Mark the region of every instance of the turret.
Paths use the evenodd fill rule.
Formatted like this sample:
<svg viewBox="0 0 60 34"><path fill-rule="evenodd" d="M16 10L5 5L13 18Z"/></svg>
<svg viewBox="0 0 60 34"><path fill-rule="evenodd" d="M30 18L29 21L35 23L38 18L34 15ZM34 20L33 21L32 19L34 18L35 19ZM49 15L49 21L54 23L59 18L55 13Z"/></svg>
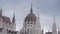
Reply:
<svg viewBox="0 0 60 34"><path fill-rule="evenodd" d="M12 23L15 23L15 12L12 19Z"/></svg>
<svg viewBox="0 0 60 34"><path fill-rule="evenodd" d="M1 23L0 27L1 29L3 24L2 21L3 23L2 14L2 6L1 4L0 13L0 25Z"/></svg>
<svg viewBox="0 0 60 34"><path fill-rule="evenodd" d="M55 21L55 17L54 15L54 20L52 28L52 34L57 34L57 29Z"/></svg>
<svg viewBox="0 0 60 34"><path fill-rule="evenodd" d="M13 29L11 30L15 31L16 29L15 17L15 13L13 14L12 23L12 27Z"/></svg>
<svg viewBox="0 0 60 34"><path fill-rule="evenodd" d="M0 13L0 17L2 17L2 6L1 4Z"/></svg>

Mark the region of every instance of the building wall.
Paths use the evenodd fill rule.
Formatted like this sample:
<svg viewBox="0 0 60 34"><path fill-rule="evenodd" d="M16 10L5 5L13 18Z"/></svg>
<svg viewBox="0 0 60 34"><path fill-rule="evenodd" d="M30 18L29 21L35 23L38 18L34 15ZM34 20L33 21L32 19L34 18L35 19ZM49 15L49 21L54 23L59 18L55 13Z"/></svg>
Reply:
<svg viewBox="0 0 60 34"><path fill-rule="evenodd" d="M32 21L27 22L29 21L23 23L23 27L21 31L20 30L21 33L32 34L42 34L41 30L41 26L39 20L38 22L38 18L36 22L30 22Z"/></svg>
<svg viewBox="0 0 60 34"><path fill-rule="evenodd" d="M58 31L58 34L60 34L60 31Z"/></svg>
<svg viewBox="0 0 60 34"><path fill-rule="evenodd" d="M40 18L38 16L37 19L36 23L35 27L36 25L35 30L36 32L34 33L38 34L42 34L41 26L40 22Z"/></svg>
<svg viewBox="0 0 60 34"><path fill-rule="evenodd" d="M4 27L3 26L3 20L4 19L0 18L0 28Z"/></svg>
<svg viewBox="0 0 60 34"><path fill-rule="evenodd" d="M16 24L11 23L7 22L9 23L3 22L3 20L4 19L0 18L0 28L3 28L2 32L0 29L0 34L11 34L13 33L8 33L7 30L15 31L13 32L15 33L16 31ZM17 32L16 34L20 34L20 32Z"/></svg>

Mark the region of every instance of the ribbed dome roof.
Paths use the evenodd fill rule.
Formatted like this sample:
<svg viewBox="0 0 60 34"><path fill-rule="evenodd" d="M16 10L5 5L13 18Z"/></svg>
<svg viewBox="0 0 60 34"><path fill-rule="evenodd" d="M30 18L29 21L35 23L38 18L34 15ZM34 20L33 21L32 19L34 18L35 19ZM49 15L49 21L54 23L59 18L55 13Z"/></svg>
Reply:
<svg viewBox="0 0 60 34"><path fill-rule="evenodd" d="M36 22L36 17L34 13L33 15L33 11L31 6L31 11L30 12L25 19L25 23L27 21L32 21Z"/></svg>

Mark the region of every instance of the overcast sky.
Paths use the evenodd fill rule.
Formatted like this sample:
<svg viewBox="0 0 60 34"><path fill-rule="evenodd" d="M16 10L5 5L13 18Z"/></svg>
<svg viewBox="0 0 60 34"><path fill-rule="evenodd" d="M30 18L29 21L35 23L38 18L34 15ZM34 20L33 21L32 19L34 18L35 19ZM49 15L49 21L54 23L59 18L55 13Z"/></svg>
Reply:
<svg viewBox="0 0 60 34"><path fill-rule="evenodd" d="M31 6L31 2L33 6L33 11L36 16L37 16L38 12L39 12L40 16L40 20L41 26L44 30L44 31L48 31L48 30L52 29L53 19L53 15L55 15L55 19L57 27L58 28L60 28L60 0L0 0L0 8L2 3L3 15L10 17L12 20L13 14L15 11L16 21L16 25L17 27L16 28L19 32L21 28L22 29L23 24L25 17L29 14ZM38 9L39 6L39 10Z"/></svg>

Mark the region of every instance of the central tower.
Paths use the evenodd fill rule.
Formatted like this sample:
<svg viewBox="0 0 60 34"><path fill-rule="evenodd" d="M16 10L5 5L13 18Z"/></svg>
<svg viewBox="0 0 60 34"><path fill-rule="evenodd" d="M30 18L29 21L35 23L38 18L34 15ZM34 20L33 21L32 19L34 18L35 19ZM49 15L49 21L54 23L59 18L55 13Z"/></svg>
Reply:
<svg viewBox="0 0 60 34"><path fill-rule="evenodd" d="M41 31L40 24L38 23L40 23L38 18L40 18L36 16L33 12L32 5L31 8L30 12L26 17L23 24L23 29L21 30L21 34L42 34L40 33Z"/></svg>
<svg viewBox="0 0 60 34"><path fill-rule="evenodd" d="M23 26L25 27L25 33L28 34L35 34L35 25L37 20L37 16L36 18L35 14L33 14L32 5L31 8L30 12L25 19L25 21L23 22L25 22Z"/></svg>

